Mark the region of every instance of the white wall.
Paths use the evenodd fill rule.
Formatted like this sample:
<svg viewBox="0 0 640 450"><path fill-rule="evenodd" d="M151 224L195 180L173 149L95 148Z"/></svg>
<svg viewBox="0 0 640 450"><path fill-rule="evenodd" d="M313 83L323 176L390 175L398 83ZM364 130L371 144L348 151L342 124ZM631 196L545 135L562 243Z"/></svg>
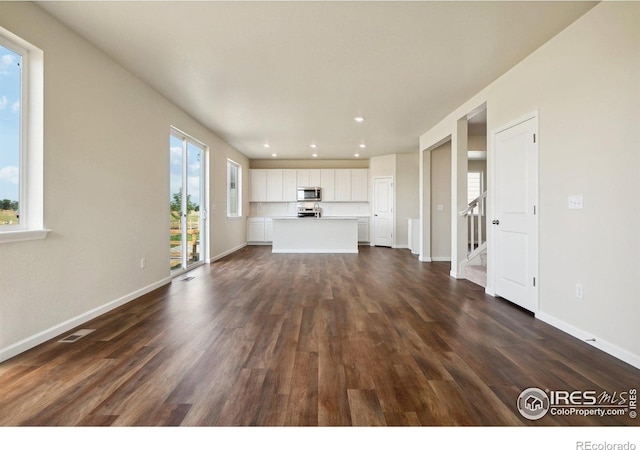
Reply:
<svg viewBox="0 0 640 450"><path fill-rule="evenodd" d="M583 339L596 338L594 345L640 367L640 305L636 284L640 276L638 226L640 222L640 210L636 207L640 192L640 107L640 2L602 2L507 73L457 109L420 138L420 149L427 149L454 132L456 121L486 101L489 132L535 110L539 111L539 311L536 316ZM573 194L583 194L585 206L584 210L567 210L567 198ZM575 283L584 284L584 300L576 300ZM492 186L490 161L489 192ZM492 243L489 235L490 259ZM491 141L488 158L491 160ZM489 266L489 284L492 274Z"/></svg>
<svg viewBox="0 0 640 450"><path fill-rule="evenodd" d="M431 157L431 170L430 174L431 192L431 200L430 204L431 212L431 259L434 261L451 261L451 143L450 141L428 152L427 156ZM438 205L443 205L443 211L438 211Z"/></svg>
<svg viewBox="0 0 640 450"><path fill-rule="evenodd" d="M379 177L392 177L394 181L394 215L393 248L408 248L408 223L407 219L419 217L419 158L417 154L393 154L370 158L369 175L371 180L370 189L372 196L371 211L374 211L374 178ZM371 234L373 237L373 219L371 225Z"/></svg>
<svg viewBox="0 0 640 450"><path fill-rule="evenodd" d="M211 152L211 201L217 207L211 211L212 235L209 254L214 257L243 245L246 240L245 219L227 221L225 201L226 157L231 157L248 168L248 160L145 84L33 4L20 2L1 2L0 7L0 26L21 37L43 50L45 63L44 226L53 230L46 240L3 244L0 248L3 264L0 274L0 284L3 288L0 303L0 360L67 329L82 320L169 280L169 132L172 124L208 145ZM146 269L140 270L141 257L146 258Z"/></svg>

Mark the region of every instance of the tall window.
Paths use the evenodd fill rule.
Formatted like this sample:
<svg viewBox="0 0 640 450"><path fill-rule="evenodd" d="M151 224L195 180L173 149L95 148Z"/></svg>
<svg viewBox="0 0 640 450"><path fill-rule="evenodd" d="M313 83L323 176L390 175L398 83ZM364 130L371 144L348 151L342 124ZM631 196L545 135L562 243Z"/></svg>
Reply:
<svg viewBox="0 0 640 450"><path fill-rule="evenodd" d="M22 150L23 146L23 130L22 109L23 88L23 55L4 45L10 45L8 41L0 40L0 53L0 174L0 230L17 229L23 228L20 224L20 206L24 203L22 186L24 166L20 163L25 160Z"/></svg>
<svg viewBox="0 0 640 450"><path fill-rule="evenodd" d="M241 166L237 163L229 159L227 161L227 217L240 217L242 214L242 175Z"/></svg>
<svg viewBox="0 0 640 450"><path fill-rule="evenodd" d="M44 110L43 103L44 69L44 57L42 51L8 31L0 28L0 243L45 238L48 230L43 229L43 160Z"/></svg>
<svg viewBox="0 0 640 450"><path fill-rule="evenodd" d="M467 182L468 190L468 202L469 204L474 200L478 198L482 194L484 189L483 184L483 174L480 172L468 172L467 176L468 176ZM480 214L480 206L476 206L473 210L473 214ZM481 213L484 215L484 212Z"/></svg>

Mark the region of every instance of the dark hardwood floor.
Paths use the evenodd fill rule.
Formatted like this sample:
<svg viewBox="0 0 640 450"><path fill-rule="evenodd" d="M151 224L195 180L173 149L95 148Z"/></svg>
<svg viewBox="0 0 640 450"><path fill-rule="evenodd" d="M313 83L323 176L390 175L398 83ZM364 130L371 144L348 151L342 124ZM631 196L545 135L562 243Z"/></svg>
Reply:
<svg viewBox="0 0 640 450"><path fill-rule="evenodd" d="M640 387L640 371L539 321L511 304L485 295L482 287L449 277L449 263L421 263L406 250L361 247L359 255L273 255L268 247L248 247L215 263L197 268L188 274L193 280L174 282L79 327L96 330L74 343L51 341L0 364L0 425L226 426L241 425L275 426L588 425L638 425L638 419L623 417L546 416L534 422L523 418L515 407L518 396L524 388L620 392Z"/></svg>

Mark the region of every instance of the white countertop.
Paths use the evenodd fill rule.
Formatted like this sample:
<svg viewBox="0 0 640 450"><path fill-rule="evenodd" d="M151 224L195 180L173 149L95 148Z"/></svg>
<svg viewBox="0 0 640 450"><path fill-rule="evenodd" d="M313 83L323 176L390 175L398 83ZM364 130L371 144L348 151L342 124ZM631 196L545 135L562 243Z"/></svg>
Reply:
<svg viewBox="0 0 640 450"><path fill-rule="evenodd" d="M284 216L282 217L272 217L273 220L298 220L302 221L319 220L358 220L358 217L354 216L322 216L318 218L316 217L300 217Z"/></svg>

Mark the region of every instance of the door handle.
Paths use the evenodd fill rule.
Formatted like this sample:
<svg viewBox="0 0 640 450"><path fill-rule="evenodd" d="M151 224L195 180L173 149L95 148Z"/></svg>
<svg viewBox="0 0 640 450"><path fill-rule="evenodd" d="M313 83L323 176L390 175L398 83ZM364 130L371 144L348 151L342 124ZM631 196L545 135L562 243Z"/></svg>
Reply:
<svg viewBox="0 0 640 450"><path fill-rule="evenodd" d="M499 223L499 220L494 220L493 219L492 224L497 225L499 225L500 221Z"/></svg>

